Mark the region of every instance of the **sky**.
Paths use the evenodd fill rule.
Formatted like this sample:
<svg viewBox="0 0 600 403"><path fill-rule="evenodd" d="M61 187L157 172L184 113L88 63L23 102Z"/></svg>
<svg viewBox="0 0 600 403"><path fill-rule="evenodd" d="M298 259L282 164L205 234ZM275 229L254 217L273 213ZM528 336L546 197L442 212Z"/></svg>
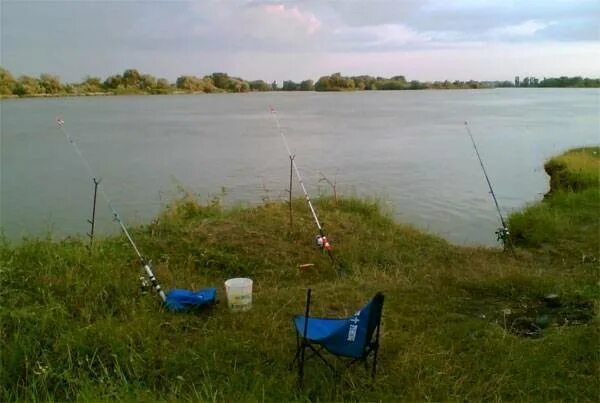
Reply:
<svg viewBox="0 0 600 403"><path fill-rule="evenodd" d="M312 0L270 1L256 0L152 1L85 0L53 1L0 0L0 64L16 75L58 74L64 81L79 81L88 75L104 78L131 68L173 81L180 75L202 76L215 72L224 72L249 80L260 79L272 81L314 79L337 71L345 75L404 76L410 80L513 80L516 75L543 77L573 75L600 78L600 0L348 0L342 1Z"/></svg>

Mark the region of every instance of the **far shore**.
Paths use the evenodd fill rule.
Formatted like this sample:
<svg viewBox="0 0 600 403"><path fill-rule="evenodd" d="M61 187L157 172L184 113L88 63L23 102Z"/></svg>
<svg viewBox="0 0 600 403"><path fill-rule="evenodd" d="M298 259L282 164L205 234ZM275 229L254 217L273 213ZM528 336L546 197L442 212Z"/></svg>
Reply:
<svg viewBox="0 0 600 403"><path fill-rule="evenodd" d="M318 91L314 90L308 91L288 91L284 90L268 91L227 92L227 91L210 92L198 91L174 91L166 93L134 92L117 93L112 91L104 92L68 93L44 94L35 94L19 96L17 95L4 95L0 94L0 100L24 99L39 98L55 98L78 97L116 96L159 96L182 95L201 95L224 94L236 94L285 92L286 93L306 92L315 93L337 93L360 92L385 92L424 91L438 90L445 91L450 91L455 90L459 91L468 90L490 90L505 89L500 86L495 88L449 88L445 89L435 88L408 89L400 90L353 90L331 91ZM588 89L590 88L570 87L531 87L539 89L557 89L561 88L580 89ZM523 87L518 89L528 90L532 88ZM515 89L514 86L509 89Z"/></svg>

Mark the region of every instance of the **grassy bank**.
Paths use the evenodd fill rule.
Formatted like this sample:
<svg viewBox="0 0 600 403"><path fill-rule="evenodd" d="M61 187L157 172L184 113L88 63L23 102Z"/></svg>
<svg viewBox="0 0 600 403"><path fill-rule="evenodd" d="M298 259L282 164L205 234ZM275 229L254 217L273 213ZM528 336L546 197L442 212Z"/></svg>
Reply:
<svg viewBox="0 0 600 403"><path fill-rule="evenodd" d="M138 288L139 263L123 236L98 240L91 257L83 241L70 239L58 243L32 239L17 247L1 246L0 335L2 342L0 373L0 400L164 400L252 401L363 400L373 401L478 400L597 400L599 387L598 310L598 184L591 182L589 187L575 191L557 189L545 201L510 219L519 246L516 260L497 249L460 247L395 222L374 201L320 198L315 205L330 234L334 250L345 268L345 276L337 276L326 257L312 247L315 231L303 199L294 201L294 229L289 231L287 205L274 203L251 209L222 209L218 203L202 206L189 196L170 206L152 224L132 230L135 240L152 259L163 287L198 288L217 285L222 304L199 314L172 314L162 309L156 296L142 294ZM325 367L309 361L304 392L295 389L295 373L287 370L296 345L290 317L302 312L306 287L313 287L314 315L349 315L381 289L386 295L378 377L372 388L361 366L337 379ZM254 279L254 308L246 313L231 314L226 307L223 281L233 276L248 276ZM538 236L548 225L559 226L570 225L543 243ZM545 294L559 294L560 307L550 307L544 301ZM537 209L542 209L557 221L536 220ZM300 273L298 264L312 263L316 266ZM586 237L572 233L585 231Z"/></svg>
<svg viewBox="0 0 600 403"><path fill-rule="evenodd" d="M510 226L515 241L522 246L538 249L561 259L569 258L583 262L591 261L598 264L600 241L600 147L592 147L584 149L574 149L547 161L544 167L550 178L550 189L543 202L532 206L510 217Z"/></svg>

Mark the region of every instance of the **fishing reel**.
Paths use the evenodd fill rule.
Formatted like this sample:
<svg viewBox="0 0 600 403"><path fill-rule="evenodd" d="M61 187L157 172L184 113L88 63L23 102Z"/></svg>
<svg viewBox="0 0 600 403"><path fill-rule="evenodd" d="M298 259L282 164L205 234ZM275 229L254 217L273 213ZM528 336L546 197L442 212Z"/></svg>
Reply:
<svg viewBox="0 0 600 403"><path fill-rule="evenodd" d="M140 283L140 287L142 295L146 295L150 290L151 289L151 285L149 280L144 271L141 271L139 277ZM141 256L140 260L141 260L142 265L146 266L147 265L151 263L144 258L146 257Z"/></svg>
<svg viewBox="0 0 600 403"><path fill-rule="evenodd" d="M147 278L143 274L139 276L140 282L141 292L143 295L147 294L150 289L150 283L149 283Z"/></svg>
<svg viewBox="0 0 600 403"><path fill-rule="evenodd" d="M504 227L501 227L500 229L499 227L495 233L497 236L497 241L502 241L505 245L509 238L510 234L508 228Z"/></svg>
<svg viewBox="0 0 600 403"><path fill-rule="evenodd" d="M329 251L331 250L331 247L327 239L324 235L317 235L315 238L315 242L316 246L322 249Z"/></svg>

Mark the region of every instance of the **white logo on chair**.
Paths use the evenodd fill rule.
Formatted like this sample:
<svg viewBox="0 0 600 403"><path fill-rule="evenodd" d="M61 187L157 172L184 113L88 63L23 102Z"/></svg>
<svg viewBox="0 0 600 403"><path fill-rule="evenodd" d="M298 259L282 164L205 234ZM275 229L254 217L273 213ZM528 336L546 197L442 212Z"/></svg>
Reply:
<svg viewBox="0 0 600 403"><path fill-rule="evenodd" d="M360 311L357 311L352 319L350 319L351 324L349 327L348 335L347 337L347 341L354 342L356 337L356 334L358 327L359 320L358 316L360 315Z"/></svg>

